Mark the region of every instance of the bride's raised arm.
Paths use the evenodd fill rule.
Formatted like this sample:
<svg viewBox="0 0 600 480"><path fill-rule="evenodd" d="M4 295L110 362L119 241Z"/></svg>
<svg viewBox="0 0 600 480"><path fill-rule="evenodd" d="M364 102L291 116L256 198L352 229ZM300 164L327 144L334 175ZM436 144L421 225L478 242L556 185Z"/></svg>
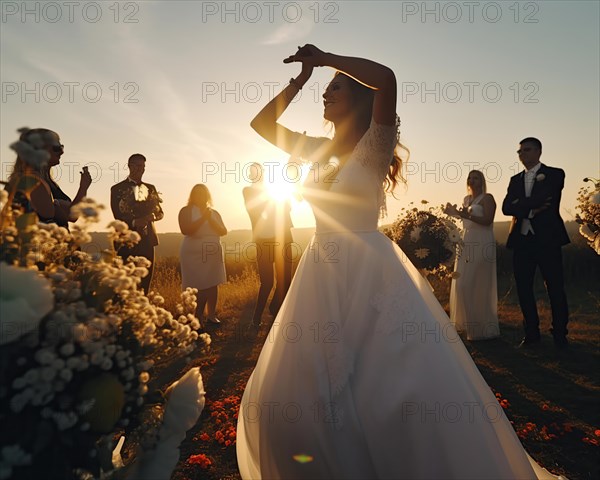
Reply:
<svg viewBox="0 0 600 480"><path fill-rule="evenodd" d="M289 84L261 110L251 122L251 126L255 131L272 144L291 154L297 153L299 144L304 136L285 127L278 122L279 118L288 107L295 96L310 78L315 66L328 66L339 70L375 91L372 116L377 123L385 125L394 125L396 120L396 77L390 68L368 59L343 56L324 52L313 45L306 45L299 48L295 54L285 58L283 63L302 62L302 71L296 78L292 78Z"/></svg>
<svg viewBox="0 0 600 480"><path fill-rule="evenodd" d="M392 70L384 65L367 59L355 57L348 57L324 52L313 45L307 44L299 49L295 54L285 59L283 63L302 62L303 70L310 68L311 73L314 66L329 66L342 72L375 91L375 95L372 116L377 123L387 125L394 125L396 120L396 79Z"/></svg>
<svg viewBox="0 0 600 480"><path fill-rule="evenodd" d="M291 154L297 146L302 136L302 135L292 131L277 122L279 118L287 108L295 96L301 89L308 80L312 74L313 68L311 65L303 63L301 72L296 78L292 78L287 86L276 96L255 116L250 125L256 132L268 141L279 148Z"/></svg>

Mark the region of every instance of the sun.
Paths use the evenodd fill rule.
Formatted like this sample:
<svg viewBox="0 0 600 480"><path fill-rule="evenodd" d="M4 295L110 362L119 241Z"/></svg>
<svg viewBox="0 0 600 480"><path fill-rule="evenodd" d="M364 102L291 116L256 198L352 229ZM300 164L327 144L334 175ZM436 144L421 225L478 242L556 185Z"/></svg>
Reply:
<svg viewBox="0 0 600 480"><path fill-rule="evenodd" d="M266 182L265 187L268 195L274 200L278 202L283 202L288 201L292 199L296 190L296 184L291 184L282 180L277 180L272 182Z"/></svg>
<svg viewBox="0 0 600 480"><path fill-rule="evenodd" d="M307 173L304 168L297 165L284 164L273 170L270 175L265 176L264 185L267 193L271 198L277 202L287 202L298 198L299 192Z"/></svg>

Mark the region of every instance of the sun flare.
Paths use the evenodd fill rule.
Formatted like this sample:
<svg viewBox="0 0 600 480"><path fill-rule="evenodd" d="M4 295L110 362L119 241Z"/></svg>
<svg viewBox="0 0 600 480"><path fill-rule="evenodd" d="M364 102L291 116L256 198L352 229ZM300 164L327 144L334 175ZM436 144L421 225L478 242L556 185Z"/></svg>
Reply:
<svg viewBox="0 0 600 480"><path fill-rule="evenodd" d="M268 195L277 202L283 202L297 200L303 183L308 173L309 167L304 165L300 166L287 164L282 166L276 171L271 172L273 175L267 175L264 180L265 189Z"/></svg>
<svg viewBox="0 0 600 480"><path fill-rule="evenodd" d="M268 195L275 201L280 202L290 201L293 197L297 185L294 183L287 182L283 179L279 179L272 182L266 182L265 187Z"/></svg>

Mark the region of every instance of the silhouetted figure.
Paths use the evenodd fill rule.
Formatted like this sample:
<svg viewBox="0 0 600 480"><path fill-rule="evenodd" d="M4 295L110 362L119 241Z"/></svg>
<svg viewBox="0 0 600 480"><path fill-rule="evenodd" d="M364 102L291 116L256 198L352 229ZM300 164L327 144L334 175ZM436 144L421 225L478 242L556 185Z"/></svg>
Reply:
<svg viewBox="0 0 600 480"><path fill-rule="evenodd" d="M542 145L538 138L529 137L522 140L518 152L519 158L526 170L512 177L502 207L503 214L513 216L506 247L514 251L513 266L519 300L524 319L525 336L520 346L530 346L540 342L539 318L533 289L535 272L538 266L544 279L552 310L552 334L557 348L566 348L568 344L567 336L568 306L564 286L562 255L562 246L570 242L564 223L559 212L562 191L564 184L565 175L564 170L547 166L541 163Z"/></svg>
<svg viewBox="0 0 600 480"><path fill-rule="evenodd" d="M289 201L277 202L269 195L264 186L264 174L262 166L255 162L250 168L250 179L253 185L243 188L245 205L251 221L253 238L257 253L257 263L260 285L252 320L252 324L256 327L260 325L262 314L274 284L276 288L269 306L270 312L275 318L291 284L293 260L292 244L290 208Z"/></svg>
<svg viewBox="0 0 600 480"><path fill-rule="evenodd" d="M162 219L164 214L160 204L161 200L155 186L142 181L142 177L145 171L146 158L141 154L133 154L128 158L129 175L126 179L114 185L111 189L111 208L115 219L123 221L128 224L129 228L136 231L142 239L132 247L122 246L116 253L125 260L130 256L142 256L150 260L151 264L148 275L142 279L141 286L146 294L148 293L154 269L155 247L159 242L154 223Z"/></svg>

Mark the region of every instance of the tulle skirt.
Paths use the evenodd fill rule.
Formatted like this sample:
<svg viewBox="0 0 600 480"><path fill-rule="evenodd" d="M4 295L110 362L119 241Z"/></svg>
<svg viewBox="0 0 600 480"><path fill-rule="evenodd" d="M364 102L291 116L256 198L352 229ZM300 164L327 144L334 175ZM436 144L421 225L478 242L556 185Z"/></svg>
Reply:
<svg viewBox="0 0 600 480"><path fill-rule="evenodd" d="M491 390L485 382L429 286L396 245L377 231L316 234L303 256L287 296L267 338L254 371L244 393L238 418L237 455L242 479L371 479L375 478L438 479L521 479L554 478L531 462Z"/></svg>

